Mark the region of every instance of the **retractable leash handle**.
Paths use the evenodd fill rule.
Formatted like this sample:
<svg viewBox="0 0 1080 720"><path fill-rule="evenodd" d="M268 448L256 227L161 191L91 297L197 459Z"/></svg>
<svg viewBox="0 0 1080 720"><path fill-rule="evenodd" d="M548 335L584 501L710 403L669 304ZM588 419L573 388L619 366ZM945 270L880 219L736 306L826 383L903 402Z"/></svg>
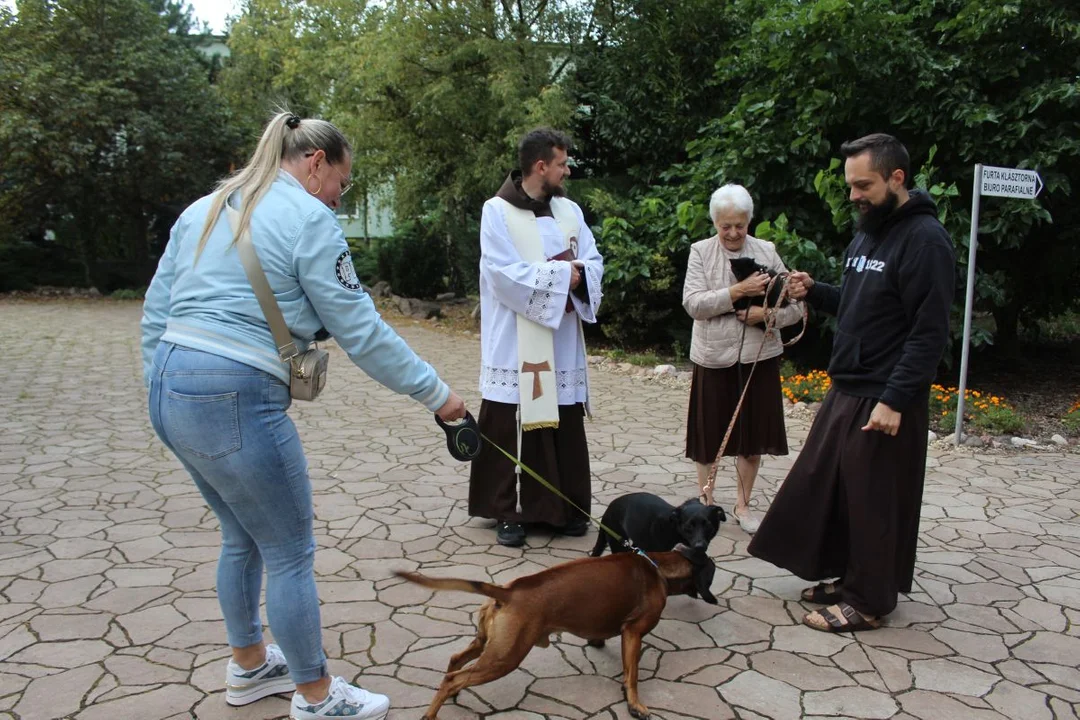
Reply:
<svg viewBox="0 0 1080 720"><path fill-rule="evenodd" d="M476 420L467 410L465 417L459 422L452 424L443 421L437 414L434 416L437 423L447 436L447 446L451 455L458 460L467 462L475 459L480 453L483 446L483 441Z"/></svg>

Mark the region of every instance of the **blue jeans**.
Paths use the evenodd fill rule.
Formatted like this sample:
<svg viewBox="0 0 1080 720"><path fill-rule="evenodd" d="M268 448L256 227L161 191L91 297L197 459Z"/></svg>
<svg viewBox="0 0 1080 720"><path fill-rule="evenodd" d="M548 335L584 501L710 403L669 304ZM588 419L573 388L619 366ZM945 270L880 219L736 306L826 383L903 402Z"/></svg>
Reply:
<svg viewBox="0 0 1080 720"><path fill-rule="evenodd" d="M220 521L222 545L217 574L217 590L230 646L243 647L262 642L262 624L258 613L264 562L267 570L267 616L295 683L313 682L326 675L326 659L322 648L320 614L313 567L315 547L312 495L303 448L294 424L285 412L291 403L288 387L272 375L227 358L162 342L154 355L149 394L149 413L154 430L190 473L203 496Z"/></svg>

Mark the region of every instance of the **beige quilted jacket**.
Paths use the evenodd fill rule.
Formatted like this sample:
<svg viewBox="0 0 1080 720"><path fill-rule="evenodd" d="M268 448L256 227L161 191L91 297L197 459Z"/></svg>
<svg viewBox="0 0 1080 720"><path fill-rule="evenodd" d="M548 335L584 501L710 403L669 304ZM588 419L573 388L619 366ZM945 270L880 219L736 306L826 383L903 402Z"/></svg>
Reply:
<svg viewBox="0 0 1080 720"><path fill-rule="evenodd" d="M715 236L692 244L683 293L683 306L694 320L690 356L693 362L706 368L725 368L736 364L744 326L735 315L729 288L738 282L731 269L729 259L739 257L752 257L760 264L779 272L788 272L772 244L747 235L742 250L735 252L727 251ZM753 364L763 340L762 360L780 355L784 351L777 331L766 337L762 328L746 326L740 362ZM792 302L777 313L776 328L784 327L800 322L803 310L801 302Z"/></svg>

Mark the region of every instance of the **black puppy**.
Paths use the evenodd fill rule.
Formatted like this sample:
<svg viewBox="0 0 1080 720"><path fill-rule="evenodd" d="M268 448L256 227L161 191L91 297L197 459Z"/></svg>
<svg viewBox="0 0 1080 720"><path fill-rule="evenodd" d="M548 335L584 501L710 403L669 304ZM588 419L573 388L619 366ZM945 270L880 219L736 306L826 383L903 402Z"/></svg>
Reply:
<svg viewBox="0 0 1080 720"><path fill-rule="evenodd" d="M778 273L770 268L759 264L753 258L747 257L730 259L733 273L738 281L745 280L755 273L759 272L767 274L771 278L776 277ZM733 303L735 310L746 310L752 305L763 306L766 299L765 295L754 297L743 297ZM786 277L782 277L774 283L768 294L769 307L776 307ZM786 297L780 307L788 305L788 301Z"/></svg>
<svg viewBox="0 0 1080 720"><path fill-rule="evenodd" d="M602 518L602 524L624 538L629 539L640 549L647 552L659 552L670 551L678 544L684 544L694 551L704 553L726 516L722 508L718 506L705 506L697 499L688 500L676 508L655 494L640 492L625 495L615 499L607 508ZM591 555L595 558L603 553L605 546L610 546L613 553L629 550L601 529Z"/></svg>

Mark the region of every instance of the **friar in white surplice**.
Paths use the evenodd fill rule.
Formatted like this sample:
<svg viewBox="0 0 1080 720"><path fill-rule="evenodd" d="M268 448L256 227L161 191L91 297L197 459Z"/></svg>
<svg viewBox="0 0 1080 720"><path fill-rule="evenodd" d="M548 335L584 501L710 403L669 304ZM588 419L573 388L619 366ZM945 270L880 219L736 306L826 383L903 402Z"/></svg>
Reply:
<svg viewBox="0 0 1080 720"><path fill-rule="evenodd" d="M519 144L519 171L512 172L496 195L485 203L482 214L480 275L482 363L480 381L482 400L478 421L482 432L564 493L572 502L589 512L591 503L591 478L584 424L589 398L586 354L581 322L595 323L601 299L603 262L579 206L562 196L564 180L569 176L567 136L547 128L529 132ZM515 547L525 543L524 523L544 523L567 535L584 535L589 527L586 517L528 475L487 442L470 470L469 515L497 520L497 542Z"/></svg>

